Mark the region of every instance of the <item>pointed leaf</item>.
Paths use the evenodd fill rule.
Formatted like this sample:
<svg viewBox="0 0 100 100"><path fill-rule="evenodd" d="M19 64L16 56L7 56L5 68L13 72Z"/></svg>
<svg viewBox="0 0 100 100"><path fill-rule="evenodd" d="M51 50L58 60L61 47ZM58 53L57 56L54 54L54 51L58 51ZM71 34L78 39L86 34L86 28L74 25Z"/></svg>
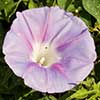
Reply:
<svg viewBox="0 0 100 100"><path fill-rule="evenodd" d="M89 13L97 19L98 23L100 23L100 0L83 0L83 6L88 13Z"/></svg>

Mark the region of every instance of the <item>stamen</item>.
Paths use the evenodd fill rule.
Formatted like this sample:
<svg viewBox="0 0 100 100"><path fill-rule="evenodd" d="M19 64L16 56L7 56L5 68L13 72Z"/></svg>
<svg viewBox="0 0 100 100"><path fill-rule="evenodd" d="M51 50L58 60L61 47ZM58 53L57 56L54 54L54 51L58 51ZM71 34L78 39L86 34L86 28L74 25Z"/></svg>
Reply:
<svg viewBox="0 0 100 100"><path fill-rule="evenodd" d="M46 49L48 49L47 45L45 48Z"/></svg>
<svg viewBox="0 0 100 100"><path fill-rule="evenodd" d="M42 66L43 65L46 59L44 58L46 57L42 57L39 62Z"/></svg>
<svg viewBox="0 0 100 100"><path fill-rule="evenodd" d="M37 63L45 67L47 67L48 65L48 67L54 63L60 60L59 57L59 55L53 46L50 46L46 44L40 44L42 45L37 44L36 46L35 44L35 48L32 56L32 60Z"/></svg>

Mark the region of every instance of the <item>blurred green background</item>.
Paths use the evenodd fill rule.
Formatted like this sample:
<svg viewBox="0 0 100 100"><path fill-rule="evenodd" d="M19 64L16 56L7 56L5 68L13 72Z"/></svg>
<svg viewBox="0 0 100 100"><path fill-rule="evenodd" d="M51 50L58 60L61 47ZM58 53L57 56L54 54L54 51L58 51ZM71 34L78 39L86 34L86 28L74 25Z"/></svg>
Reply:
<svg viewBox="0 0 100 100"><path fill-rule="evenodd" d="M100 100L100 0L0 0L0 100ZM36 8L46 6L55 6L57 5L66 10L71 12L76 16L80 17L87 25L95 41L96 48L97 54L98 56L96 61L95 62L95 66L93 70L87 78L77 86L73 89L64 93L54 94L46 94L32 90L26 86L24 84L22 79L18 77L17 78L7 65L4 60L4 56L2 53L2 46L6 32L9 30L12 22L16 17L16 11L22 11L26 9Z"/></svg>

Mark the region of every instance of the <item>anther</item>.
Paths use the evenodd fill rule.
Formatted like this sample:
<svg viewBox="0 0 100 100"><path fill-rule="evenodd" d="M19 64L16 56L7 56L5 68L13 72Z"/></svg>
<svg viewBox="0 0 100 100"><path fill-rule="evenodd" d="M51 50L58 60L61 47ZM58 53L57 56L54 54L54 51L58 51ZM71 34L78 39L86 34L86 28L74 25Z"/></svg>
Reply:
<svg viewBox="0 0 100 100"><path fill-rule="evenodd" d="M39 62L42 66L43 65L46 59L44 58L46 57L42 57Z"/></svg>

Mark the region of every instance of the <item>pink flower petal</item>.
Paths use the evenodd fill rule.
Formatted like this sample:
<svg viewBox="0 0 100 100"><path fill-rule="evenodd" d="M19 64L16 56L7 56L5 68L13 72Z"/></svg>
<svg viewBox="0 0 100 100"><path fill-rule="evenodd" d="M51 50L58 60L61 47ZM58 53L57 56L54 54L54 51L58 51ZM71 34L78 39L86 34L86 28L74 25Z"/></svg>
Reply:
<svg viewBox="0 0 100 100"><path fill-rule="evenodd" d="M47 82L47 78L46 69L39 66L38 64L33 63L31 64L30 65L30 66L27 70L23 75L24 81L26 85L38 91L45 92L47 92L48 83Z"/></svg>
<svg viewBox="0 0 100 100"><path fill-rule="evenodd" d="M48 79L47 77L48 82L47 80L48 86L47 90L49 94L50 93L55 93L64 92L64 91L72 89L75 85L69 83L72 83L70 79L69 80L69 76L67 76L67 74L65 73L67 73L64 69L62 70L56 67L56 65L53 65L52 68L47 69L47 75ZM62 65L61 67L63 67Z"/></svg>
<svg viewBox="0 0 100 100"><path fill-rule="evenodd" d="M83 21L77 17L73 16L73 14L68 12L66 12L58 7L41 7L43 8L38 8L26 10L21 13L17 11L17 17L12 24L10 31L7 34L4 43L3 48L3 52L5 55L5 60L10 67L16 75L22 77L24 80L25 84L35 90L43 92L54 93L63 92L72 88L81 81L85 79L88 74L90 73L93 68L95 59L96 59L96 55L94 42L90 34L87 29L87 27Z"/></svg>
<svg viewBox="0 0 100 100"><path fill-rule="evenodd" d="M15 33L10 30L7 34L5 40L3 47L3 52L6 56L5 55L5 59L7 63L14 72L16 75L21 76L22 76L22 75L24 72L26 68L28 63L27 63L29 59L30 50L23 40L19 35Z"/></svg>

